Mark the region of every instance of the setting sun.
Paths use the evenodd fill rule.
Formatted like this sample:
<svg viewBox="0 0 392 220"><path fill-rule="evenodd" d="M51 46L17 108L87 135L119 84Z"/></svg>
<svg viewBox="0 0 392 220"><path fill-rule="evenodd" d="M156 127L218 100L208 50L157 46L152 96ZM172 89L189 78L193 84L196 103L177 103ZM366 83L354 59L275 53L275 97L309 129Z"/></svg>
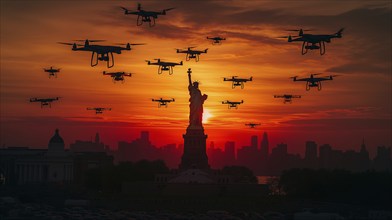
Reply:
<svg viewBox="0 0 392 220"><path fill-rule="evenodd" d="M208 121L212 116L212 115L208 109L204 109L203 115L203 119L202 122L204 123L208 123Z"/></svg>

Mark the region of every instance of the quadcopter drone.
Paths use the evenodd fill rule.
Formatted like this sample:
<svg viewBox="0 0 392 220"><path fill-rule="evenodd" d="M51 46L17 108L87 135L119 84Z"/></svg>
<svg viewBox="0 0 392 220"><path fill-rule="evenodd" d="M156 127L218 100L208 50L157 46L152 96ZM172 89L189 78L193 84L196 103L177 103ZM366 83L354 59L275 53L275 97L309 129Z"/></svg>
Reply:
<svg viewBox="0 0 392 220"><path fill-rule="evenodd" d="M283 101L284 104L289 103L291 104L292 103L292 99L295 98L301 98L301 95L294 95L288 94L285 94L281 95L274 95L274 98L281 98L285 99Z"/></svg>
<svg viewBox="0 0 392 220"><path fill-rule="evenodd" d="M249 126L250 128L254 128L259 125L262 125L259 123L248 123L246 124L245 125L245 126Z"/></svg>
<svg viewBox="0 0 392 220"><path fill-rule="evenodd" d="M186 55L186 61L190 61L190 59L195 59L196 63L197 61L198 63L199 59L200 54L205 53L207 53L208 48L204 50L193 50L191 49L196 47L189 47L186 49L176 49L177 53L185 53Z"/></svg>
<svg viewBox="0 0 392 220"><path fill-rule="evenodd" d="M52 76L56 78L57 78L57 73L61 71L59 70L62 68L57 68L57 69L52 67L51 65L51 67L47 69L48 68L43 68L44 72L48 72L48 75L50 79Z"/></svg>
<svg viewBox="0 0 392 220"><path fill-rule="evenodd" d="M49 106L47 107L51 108L51 104L54 100L55 101L59 100L60 97L56 97L52 98L30 98L30 102L40 102L41 104L41 108L46 107L44 106Z"/></svg>
<svg viewBox="0 0 392 220"><path fill-rule="evenodd" d="M173 73L173 67L177 65L183 65L183 64L182 60L180 63L170 62L161 61L161 59L153 59L157 61L155 63L148 60L145 61L149 64L147 65L157 65L158 67L158 74L162 74L163 71L169 71L169 75L172 75Z"/></svg>
<svg viewBox="0 0 392 220"><path fill-rule="evenodd" d="M228 109L232 109L233 108L238 109L238 105L242 104L243 103L245 102L243 100L239 101L233 101L225 100L227 101L222 101L222 104L228 104Z"/></svg>
<svg viewBox="0 0 392 220"><path fill-rule="evenodd" d="M159 99L152 99L153 102L158 102L158 108L162 107L160 106L165 106L167 109L168 103L176 101L175 100L174 98L170 99L165 99L161 98Z"/></svg>
<svg viewBox="0 0 392 220"><path fill-rule="evenodd" d="M123 84L125 80L124 76L125 77L131 77L132 75L132 73L118 72L109 72L103 71L103 75L107 75L111 76L114 83L118 82L116 81L121 81Z"/></svg>
<svg viewBox="0 0 392 220"><path fill-rule="evenodd" d="M217 36L215 37L207 37L206 39L210 40L212 41L212 45L220 45L223 43L220 41L225 40L226 40L226 38L222 38L222 37Z"/></svg>
<svg viewBox="0 0 392 220"><path fill-rule="evenodd" d="M84 45L74 43L70 43L58 42L60 44L68 45L72 45L72 50L75 51L85 51L92 52L91 61L91 66L93 67L97 65L99 60L100 61L106 61L107 63L107 68L110 68L114 66L114 58L113 53L120 54L124 50L131 50L131 46L140 45L145 45L143 44L129 44L131 43L123 44L117 44L120 45L125 45L125 47L117 46L111 46L103 45L91 44L89 43L101 42L105 40L90 40L86 39L88 40L74 40L77 41L85 41Z"/></svg>
<svg viewBox="0 0 392 220"><path fill-rule="evenodd" d="M294 82L299 81L306 81L306 91L308 91L313 87L317 87L319 91L322 89L322 85L321 83L322 81L333 80L333 77L340 76L338 75L333 75L322 77L313 77L322 73L318 73L314 74L311 74L309 78L302 78L298 79L297 77L299 76L289 77L292 78Z"/></svg>
<svg viewBox="0 0 392 220"><path fill-rule="evenodd" d="M226 78L225 76L224 81L232 81L232 87L233 89L238 86L242 87L240 88L243 89L244 87L244 83L246 83L248 81L252 81L253 79L253 77L248 78L250 79L244 78L236 78L239 76L233 76L230 78Z"/></svg>
<svg viewBox="0 0 392 220"><path fill-rule="evenodd" d="M105 111L111 111L111 108L106 108L98 107L94 107L92 108L87 108L87 110L94 110L95 112L95 114L102 114L104 110Z"/></svg>
<svg viewBox="0 0 392 220"><path fill-rule="evenodd" d="M309 49L310 50L318 50L320 51L320 55L324 55L326 50L325 49L325 42L330 43L332 38L341 38L344 28L339 29L336 33L330 34L319 35L313 34L305 34L304 31L311 31L309 30L305 30L301 29L297 30L286 30L289 31L294 31L298 32L298 36L290 36L292 35L279 37L280 38L287 38L289 43L290 42L291 42L303 41L301 54L303 55L307 53Z"/></svg>
<svg viewBox="0 0 392 220"><path fill-rule="evenodd" d="M130 14L137 15L137 23L136 21L137 26L141 26L143 23L144 22L148 22L150 27L156 26L155 25L155 20L158 19L158 15L166 15L166 12L171 10L175 8L171 8L165 9L161 11L147 11L143 10L140 3L138 3L137 10L138 11L131 11L124 7L120 7L124 10L124 14L126 15Z"/></svg>

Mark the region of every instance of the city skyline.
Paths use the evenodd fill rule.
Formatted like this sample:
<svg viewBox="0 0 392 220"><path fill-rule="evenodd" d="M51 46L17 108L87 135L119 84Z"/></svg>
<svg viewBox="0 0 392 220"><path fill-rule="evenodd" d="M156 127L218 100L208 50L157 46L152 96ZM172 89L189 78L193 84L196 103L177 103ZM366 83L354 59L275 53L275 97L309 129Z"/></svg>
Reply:
<svg viewBox="0 0 392 220"><path fill-rule="evenodd" d="M92 5L87 1L76 1L71 5L66 1L1 1L1 135L1 146L45 146L51 130L59 128L67 141L84 139L99 132L104 142L115 148L117 141L132 141L141 131L150 130L152 142L160 146L173 143L180 144L188 121L188 99L186 69L192 67L193 79L201 82L201 90L210 96L205 103L205 131L208 135L207 144L214 140L215 145L223 148L225 141L235 141L240 146L246 146L250 136L267 131L273 145L283 142L287 143L291 152L302 152L302 145L311 138L318 143L329 143L336 148L346 150L359 146L363 137L373 155L378 145L391 146L391 38L390 27L391 3L387 1L369 2L365 1L333 2L316 1L312 3L294 2L283 5L279 2L265 1L239 2L208 1L183 3L179 1L150 1L143 3L143 7L154 9L177 7L165 16L159 18L155 27L136 26L135 17L125 16L119 5L131 9L136 7L136 2L120 1L99 1ZM108 77L102 76L102 71L107 70L104 62L93 68L89 66L90 54L73 51L68 47L55 43L87 38L107 40L107 44L116 43L147 43L116 56L116 65L112 70L137 73L122 83L113 83ZM300 44L289 42L275 37L289 34L284 29L302 28L315 28L315 33L333 33L345 26L343 37L327 44L327 53L321 57L316 50L300 56ZM335 80L325 83L322 91L312 90L307 92L303 84L293 82L288 78L295 75L303 77L316 72L342 75ZM184 61L184 66L177 66L173 75L156 73L156 67L148 66L144 59L163 58L169 60ZM199 49L209 48L208 54L203 54L199 62L185 61L183 54L176 54L174 48L182 48L196 44ZM255 78L242 89L232 89L230 84L221 79L233 75ZM50 108L41 108L35 103L28 102L29 97L58 96L63 97ZM303 95L301 99L291 104L284 104L279 100L274 99L273 94L288 93ZM151 99L158 96L173 97L177 100L167 108L158 109ZM84 109L103 103L113 110L98 116ZM237 110L230 110L219 102L227 99L246 100ZM56 79L50 79L41 69L50 66L62 68ZM222 35L228 39L219 46L214 46L206 39L207 35ZM250 122L262 123L258 128L251 129L243 125ZM211 15L208 19L193 9L200 9Z"/></svg>

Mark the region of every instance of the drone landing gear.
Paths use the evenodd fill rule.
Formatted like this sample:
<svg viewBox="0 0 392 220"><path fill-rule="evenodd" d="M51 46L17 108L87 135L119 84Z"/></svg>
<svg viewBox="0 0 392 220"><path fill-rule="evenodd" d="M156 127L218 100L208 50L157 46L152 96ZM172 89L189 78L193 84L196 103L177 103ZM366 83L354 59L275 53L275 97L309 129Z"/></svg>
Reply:
<svg viewBox="0 0 392 220"><path fill-rule="evenodd" d="M308 80L306 83L306 91L309 91L310 90L310 86Z"/></svg>
<svg viewBox="0 0 392 220"><path fill-rule="evenodd" d="M110 52L110 56L109 58L109 53L103 53L99 54L94 51L93 51L91 59L91 66L93 67L97 65L98 63L98 61L107 61L107 68L110 68L114 66L114 57L112 52ZM96 53L96 57L95 55ZM111 60L110 58L111 56Z"/></svg>
<svg viewBox="0 0 392 220"><path fill-rule="evenodd" d="M319 82L318 85L318 90L319 92L322 88L321 82Z"/></svg>
<svg viewBox="0 0 392 220"><path fill-rule="evenodd" d="M308 51L309 42L304 41L302 45L302 49L301 54L303 55L307 53Z"/></svg>
<svg viewBox="0 0 392 220"><path fill-rule="evenodd" d="M319 43L320 49L320 55L324 55L326 50L325 49L325 43L326 42L322 41Z"/></svg>

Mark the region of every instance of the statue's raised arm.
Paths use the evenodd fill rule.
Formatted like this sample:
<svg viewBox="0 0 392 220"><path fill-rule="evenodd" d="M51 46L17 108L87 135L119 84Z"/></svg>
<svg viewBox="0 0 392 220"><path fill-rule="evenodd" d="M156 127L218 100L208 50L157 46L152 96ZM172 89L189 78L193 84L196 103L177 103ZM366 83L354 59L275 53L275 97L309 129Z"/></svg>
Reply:
<svg viewBox="0 0 392 220"><path fill-rule="evenodd" d="M187 72L188 72L189 86L192 86L191 75L191 69L189 68Z"/></svg>

